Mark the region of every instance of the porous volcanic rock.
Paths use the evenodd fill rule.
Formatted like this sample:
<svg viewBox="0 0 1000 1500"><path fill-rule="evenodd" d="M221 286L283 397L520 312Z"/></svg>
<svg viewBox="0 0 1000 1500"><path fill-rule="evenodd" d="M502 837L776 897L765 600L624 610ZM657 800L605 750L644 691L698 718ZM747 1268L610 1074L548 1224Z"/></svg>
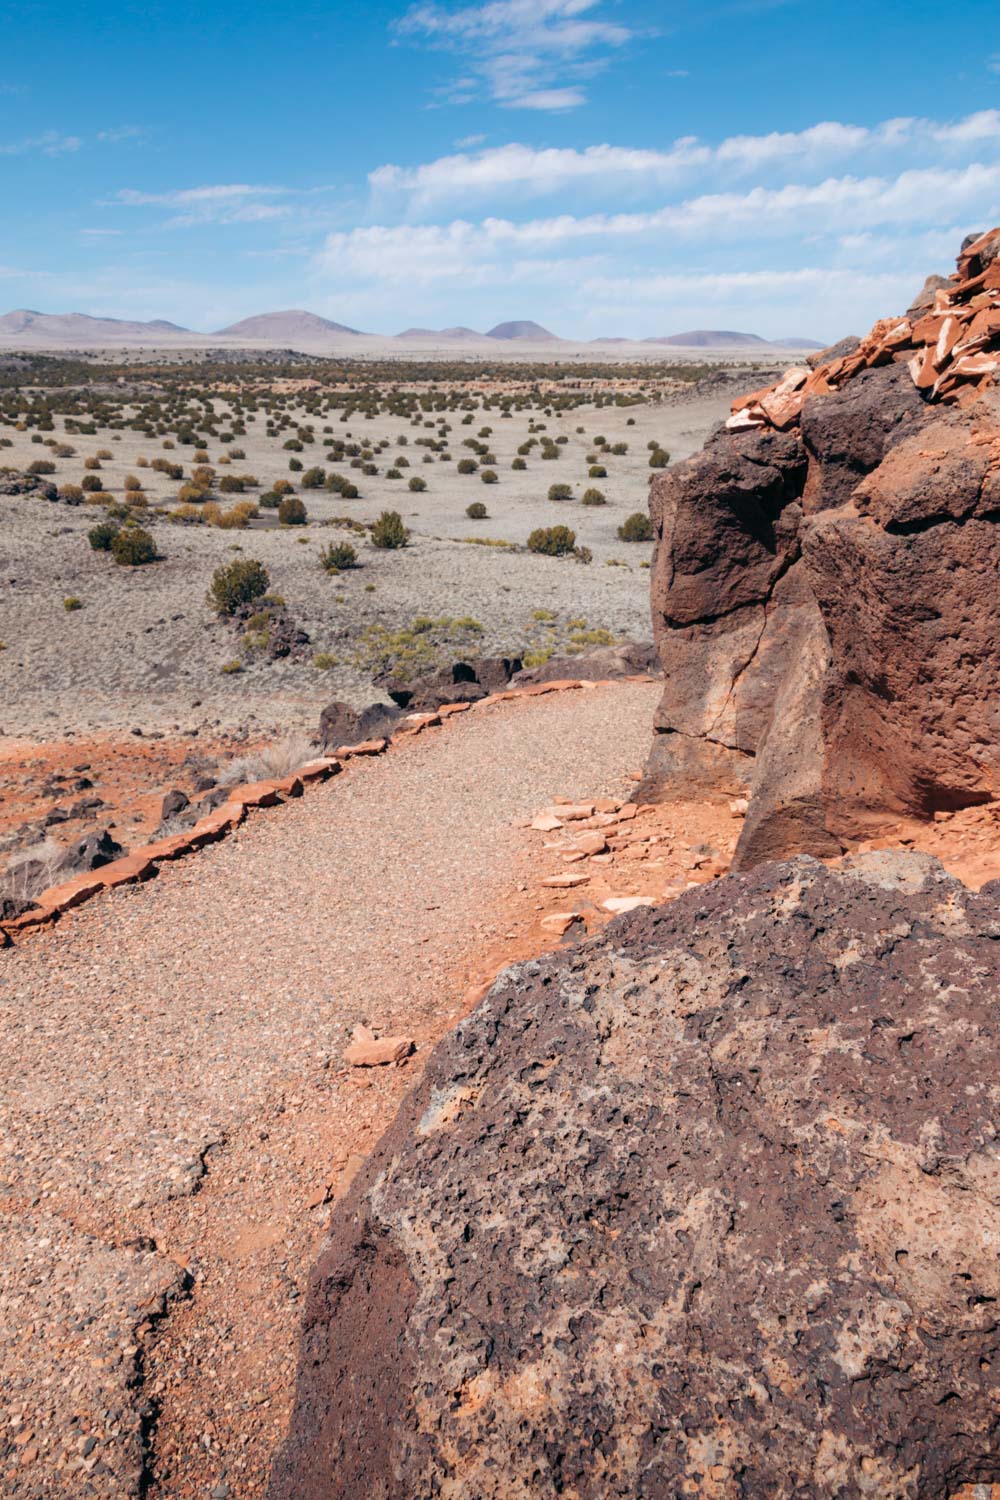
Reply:
<svg viewBox="0 0 1000 1500"><path fill-rule="evenodd" d="M656 540L651 586L652 624L666 679L642 797L749 794L750 805L736 854L737 868L797 852L833 855L902 816L919 817L989 799L1000 790L1000 410L1000 391L988 366L1000 366L1000 239L987 234L962 251L959 274L934 294L935 310L916 321L883 319L857 347L836 346L815 370L792 371L775 386L740 399L729 422L712 435L700 453L656 477L650 503Z"/></svg>
<svg viewBox="0 0 1000 1500"><path fill-rule="evenodd" d="M835 873L807 856L718 881L659 908L635 911L580 947L508 969L476 1011L436 1048L421 1083L337 1210L308 1295L296 1409L271 1479L270 1500L407 1500L434 1495L456 1500L709 1496L722 1500L948 1496L964 1483L1000 1477L989 1388L1000 1350L996 1316L1000 1215L989 1095L995 1081L1000 895L997 884L973 895L923 855L865 855Z"/></svg>

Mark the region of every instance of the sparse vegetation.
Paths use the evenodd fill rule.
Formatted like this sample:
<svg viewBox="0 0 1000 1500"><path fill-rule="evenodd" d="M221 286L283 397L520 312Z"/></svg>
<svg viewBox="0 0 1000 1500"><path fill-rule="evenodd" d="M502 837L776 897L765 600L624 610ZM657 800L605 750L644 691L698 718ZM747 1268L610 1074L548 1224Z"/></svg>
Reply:
<svg viewBox="0 0 1000 1500"><path fill-rule="evenodd" d="M257 560L241 559L219 566L213 575L209 595L209 601L218 613L225 616L231 615L241 607L267 595L270 585L270 578L266 568Z"/></svg>
<svg viewBox="0 0 1000 1500"><path fill-rule="evenodd" d="M647 513L635 512L628 517L618 528L618 536L620 540L627 542L646 542L653 540L653 528L651 520Z"/></svg>
<svg viewBox="0 0 1000 1500"><path fill-rule="evenodd" d="M396 550L408 545L410 532L405 526L399 513L394 511L383 511L371 527L371 542L377 548L384 550Z"/></svg>
<svg viewBox="0 0 1000 1500"><path fill-rule="evenodd" d="M561 525L535 529L529 536L527 542L528 550L534 553L552 556L561 556L572 552L576 544L576 534L568 527Z"/></svg>
<svg viewBox="0 0 1000 1500"><path fill-rule="evenodd" d="M119 565L133 567L142 566L156 561L158 556L154 538L149 532L138 526L127 526L117 530L112 540L110 549L115 562Z"/></svg>

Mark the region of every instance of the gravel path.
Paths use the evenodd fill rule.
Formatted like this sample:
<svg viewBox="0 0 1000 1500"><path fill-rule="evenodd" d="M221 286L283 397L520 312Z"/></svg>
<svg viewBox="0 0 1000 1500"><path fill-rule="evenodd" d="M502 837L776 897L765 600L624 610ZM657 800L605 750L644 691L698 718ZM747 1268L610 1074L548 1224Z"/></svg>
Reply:
<svg viewBox="0 0 1000 1500"><path fill-rule="evenodd" d="M431 1043L460 1012L467 987L504 956L527 950L536 913L527 882L530 840L516 824L558 794L622 794L625 771L643 761L658 689L631 684L498 705L426 734L378 761L364 763L278 812L256 815L228 841L163 871L152 886L118 891L0 957L0 1331L0 1490L6 1496L257 1495L287 1411L293 1373L299 1289L334 1198L388 1119ZM419 1052L410 1067L360 1076L342 1068L338 1054L356 1022L414 1037Z"/></svg>

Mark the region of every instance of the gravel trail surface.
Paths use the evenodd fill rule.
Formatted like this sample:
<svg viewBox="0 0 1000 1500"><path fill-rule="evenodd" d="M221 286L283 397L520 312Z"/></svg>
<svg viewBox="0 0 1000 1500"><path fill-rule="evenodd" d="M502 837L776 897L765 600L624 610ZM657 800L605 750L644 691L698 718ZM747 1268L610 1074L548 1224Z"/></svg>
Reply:
<svg viewBox="0 0 1000 1500"><path fill-rule="evenodd" d="M480 709L373 762L363 762L279 811L255 815L227 841L162 871L154 884L101 898L0 957L0 1492L9 1497L257 1496L286 1418L292 1389L300 1291L330 1209L415 1077L430 1046L470 1002L470 989L507 960L538 948L536 893L528 887L532 836L517 824L558 795L624 795L647 747L657 685L625 684ZM357 1022L415 1039L417 1051L406 1067L363 1071L344 1068L340 1052Z"/></svg>

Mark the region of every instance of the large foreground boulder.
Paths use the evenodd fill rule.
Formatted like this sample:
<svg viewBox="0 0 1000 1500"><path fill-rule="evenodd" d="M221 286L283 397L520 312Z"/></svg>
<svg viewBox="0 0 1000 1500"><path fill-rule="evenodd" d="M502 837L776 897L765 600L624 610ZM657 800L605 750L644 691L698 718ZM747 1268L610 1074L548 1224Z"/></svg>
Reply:
<svg viewBox="0 0 1000 1500"><path fill-rule="evenodd" d="M815 369L792 370L777 386L741 398L732 417L694 456L657 477L650 495L656 542L651 589L653 625L666 679L643 794L648 798L750 792L750 808L737 853L737 867L797 852L831 855L904 815L919 817L990 799L1000 788L1000 401L1000 235L963 248L957 275L935 291L929 311L879 323L865 339L830 351Z"/></svg>
<svg viewBox="0 0 1000 1500"><path fill-rule="evenodd" d="M727 879L620 920L577 950L509 969L475 1013L437 1047L420 1086L338 1209L309 1293L296 1410L270 1485L271 1500L496 1500L791 1497L946 1497L965 1482L1000 1478L990 1386L996 1378L999 1206L989 1099L996 1080L996 999L1000 982L1000 891L969 892L920 855L869 855L837 873L806 857Z"/></svg>

